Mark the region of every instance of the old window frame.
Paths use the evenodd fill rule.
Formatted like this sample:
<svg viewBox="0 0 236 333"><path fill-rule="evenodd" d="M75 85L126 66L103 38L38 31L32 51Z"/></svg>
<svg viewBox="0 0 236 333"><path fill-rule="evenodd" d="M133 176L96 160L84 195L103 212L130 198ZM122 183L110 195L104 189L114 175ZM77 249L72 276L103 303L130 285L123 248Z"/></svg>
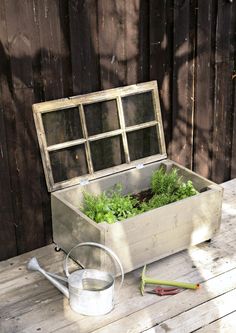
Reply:
<svg viewBox="0 0 236 333"><path fill-rule="evenodd" d="M118 172L136 167L148 163L149 163L167 158L166 151L158 91L157 81L151 81L134 85L106 90L57 100L39 103L33 105L33 111L35 123L43 164L48 190L50 192L84 182L86 180L96 179L102 177ZM83 138L51 145L47 145L47 142L42 117L42 113L54 112L71 108L78 108L83 134ZM58 151L62 149L80 145L85 144L85 150L88 168L89 173L81 176L59 182L54 182L53 175L49 153L53 151ZM85 116L84 105L106 101L116 100L120 128L111 131L89 136L87 129ZM98 171L94 171L90 146L90 142L111 137L121 134L125 157L125 163L120 165ZM141 123L130 126L125 126L125 119L122 101L123 97L145 93L151 91L154 110L155 120ZM158 149L161 153L130 162L129 145L128 147L127 133L141 129L153 127L156 127Z"/></svg>

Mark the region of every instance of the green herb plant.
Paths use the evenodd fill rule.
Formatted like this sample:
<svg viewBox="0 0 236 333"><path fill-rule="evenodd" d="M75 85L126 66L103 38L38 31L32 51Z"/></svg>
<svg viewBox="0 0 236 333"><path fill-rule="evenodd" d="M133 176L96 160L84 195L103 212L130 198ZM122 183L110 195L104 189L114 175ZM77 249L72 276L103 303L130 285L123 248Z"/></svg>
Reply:
<svg viewBox="0 0 236 333"><path fill-rule="evenodd" d="M182 177L178 175L178 170L175 168L171 168L170 172L166 172L166 171L162 165L160 168L153 173L151 180L151 190L153 194L152 198L147 202L143 202L140 207L142 211L147 211L151 209L157 208L176 201L192 196L199 192L193 187L192 181L183 182Z"/></svg>
<svg viewBox="0 0 236 333"><path fill-rule="evenodd" d="M159 169L154 172L151 178L151 186L150 184L152 195L148 201L139 202L134 195L122 195L122 184L117 184L114 189L112 189L99 195L95 195L85 192L83 193L84 197L84 204L82 210L85 214L97 223L106 222L110 224L120 221L155 208L158 208L168 204L197 194L198 192L194 187L191 181L183 182L182 177L178 175L178 169L172 168L168 173L162 165Z"/></svg>
<svg viewBox="0 0 236 333"><path fill-rule="evenodd" d="M84 203L83 212L89 217L93 220L98 223L105 222L111 224L117 221L121 221L130 217L134 216L138 214L138 208L136 208L138 201L130 195L122 196L122 184L117 184L113 190L110 190L99 195L95 195L84 192Z"/></svg>

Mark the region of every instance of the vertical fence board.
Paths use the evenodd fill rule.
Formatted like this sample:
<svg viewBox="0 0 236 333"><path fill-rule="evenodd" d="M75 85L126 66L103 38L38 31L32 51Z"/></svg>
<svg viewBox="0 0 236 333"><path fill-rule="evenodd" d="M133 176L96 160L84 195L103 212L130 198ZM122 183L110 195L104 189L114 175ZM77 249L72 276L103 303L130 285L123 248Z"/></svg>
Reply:
<svg viewBox="0 0 236 333"><path fill-rule="evenodd" d="M126 81L126 61L124 61L126 56L125 41L125 1L100 0L98 3L98 32L99 54L100 78L101 88L106 89L125 85ZM100 150L99 155L102 155L104 160L108 160L112 158L112 162L115 166L122 160L122 150L118 139L113 145L111 140L107 140L103 147L103 150ZM105 124L111 124L115 122L117 118L116 107L112 110L115 112L111 112L112 108L111 106L105 106L103 111L103 115L100 119L101 128ZM107 151L112 152L108 155Z"/></svg>
<svg viewBox="0 0 236 333"><path fill-rule="evenodd" d="M57 1L38 0L36 8L38 16L40 43L41 73L43 81L44 97L47 100L60 98L72 92L71 72L69 56L70 51L68 46L68 42L67 38L69 38L67 28L69 26L67 5L61 0Z"/></svg>
<svg viewBox="0 0 236 333"><path fill-rule="evenodd" d="M97 0L89 0L87 1L75 0L69 2L69 12L70 30L71 60L72 68L73 90L74 95L100 90L99 59L98 49L97 12Z"/></svg>
<svg viewBox="0 0 236 333"><path fill-rule="evenodd" d="M7 41L11 64L11 74L12 80L11 97L4 101L7 114L6 121L6 128L8 139L8 154L12 188L12 196L14 204L15 224L16 228L17 246L17 253L21 253L36 248L45 244L44 229L44 220L42 215L41 196L41 191L38 172L40 159L38 154L36 137L32 114L31 106L34 101L32 60L34 56L33 40L37 40L35 34L34 10L31 2L24 1L20 2L5 1L7 23Z"/></svg>
<svg viewBox="0 0 236 333"><path fill-rule="evenodd" d="M234 62L231 58L232 54L231 46L232 26L233 8L231 4L222 0L218 0L218 10L216 32L216 44L215 67L216 72L215 77L215 106L214 115L213 138L213 157L212 161L213 165L212 178L217 182L221 182L229 179L230 175L231 154L232 144L232 126L233 116L232 112L233 104L233 88L232 75Z"/></svg>
<svg viewBox="0 0 236 333"><path fill-rule="evenodd" d="M126 58L126 80L127 84L135 84L138 80L138 65L139 49L139 45L138 34L139 36L138 28L139 16L140 0L131 0L125 2L125 36Z"/></svg>
<svg viewBox="0 0 236 333"><path fill-rule="evenodd" d="M233 134L232 141L232 148L231 165L231 173L230 177L231 179L236 178L236 111L235 111L234 111L233 124L233 129L232 136ZM233 84L234 90L234 95L233 106L234 110L235 110L236 110L236 83L236 79L234 79L234 86ZM233 68L236 68L236 61L234 64L235 67Z"/></svg>
<svg viewBox="0 0 236 333"><path fill-rule="evenodd" d="M171 96L172 74L172 63L173 59L172 54L172 44L173 22L173 6L171 1L160 1L150 0L150 23L149 27L150 35L150 79L157 80L158 84L163 122L166 146L169 157L171 152L172 117L171 106L172 108Z"/></svg>
<svg viewBox="0 0 236 333"><path fill-rule="evenodd" d="M139 13L139 17L137 25L138 31L139 48L138 57L138 78L137 82L144 82L149 80L150 78L150 72L149 70L150 66L149 61L150 63L150 43L149 39L150 19L150 8L149 1L140 1ZM127 40L126 43L128 42Z"/></svg>
<svg viewBox="0 0 236 333"><path fill-rule="evenodd" d="M236 47L235 43L236 39L236 19L235 15L232 16L231 31L232 29L230 45L231 47L231 56L233 63L232 62L233 68L233 70L231 74L232 84L233 94L233 98L232 109L230 110L233 114L233 118L232 137L232 144L231 165L231 170L230 177L231 179L236 177ZM236 1L234 1L232 5L232 13L236 13Z"/></svg>
<svg viewBox="0 0 236 333"><path fill-rule="evenodd" d="M172 85L173 89L173 126L172 149L172 158L176 161L190 168L192 167L192 153L193 131L193 96L194 54L193 42L192 41L194 37L194 28L192 20L196 17L192 15L194 9L195 1L184 1L176 0L174 3L174 21L173 44L173 81Z"/></svg>
<svg viewBox="0 0 236 333"><path fill-rule="evenodd" d="M99 48L100 70L101 85L102 89L110 88L124 85L126 82L126 63L125 59L126 55L125 44L125 1L115 2L111 0L102 0L98 2L98 28Z"/></svg>
<svg viewBox="0 0 236 333"><path fill-rule="evenodd" d="M44 100L50 100L72 95L72 79L71 72L70 47L69 14L67 2L62 0L56 1L38 0L36 3L36 20L38 23L40 40L38 46L39 48L40 74L42 82L42 93ZM42 208L45 224L45 237L47 242L50 242L52 236L51 217L50 196L46 189L44 176L43 174L41 180L42 202Z"/></svg>
<svg viewBox="0 0 236 333"><path fill-rule="evenodd" d="M196 69L195 104L194 139L194 170L198 173L207 178L211 178L212 166L212 139L213 125L214 103L214 59L211 54L214 54L215 42L215 14L217 10L216 1L198 1L197 20L197 48Z"/></svg>
<svg viewBox="0 0 236 333"><path fill-rule="evenodd" d="M13 206L11 190L10 177L8 161L7 148L7 144L5 127L4 114L4 110L0 103L0 190L0 200L1 204L0 217L0 260L6 259L13 256L17 254L17 246L16 242L14 221ZM2 68L0 59L0 61L0 71ZM1 88L0 90L0 100L1 98Z"/></svg>
<svg viewBox="0 0 236 333"><path fill-rule="evenodd" d="M10 168L8 158L8 152L11 147L11 143L7 134L7 114L9 110L7 102L11 99L12 84L11 77L10 59L8 54L7 31L7 27L5 11L5 4L2 0L0 3L0 20L1 24L0 35L0 146L0 194L0 198L2 206L0 212L0 260L2 260L17 254L17 247L15 231L15 215L11 183L10 172Z"/></svg>

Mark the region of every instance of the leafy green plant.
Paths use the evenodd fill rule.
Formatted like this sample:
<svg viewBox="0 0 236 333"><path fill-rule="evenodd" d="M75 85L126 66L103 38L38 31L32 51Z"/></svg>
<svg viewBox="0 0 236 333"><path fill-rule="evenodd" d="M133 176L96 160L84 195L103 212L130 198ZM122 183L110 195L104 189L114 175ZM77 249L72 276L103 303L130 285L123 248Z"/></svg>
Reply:
<svg viewBox="0 0 236 333"><path fill-rule="evenodd" d="M152 209L161 207L162 206L166 205L174 201L170 198L172 197L166 194L159 194L157 195L153 195L151 199L150 200L146 202L142 202L140 205L140 208L141 212L145 212Z"/></svg>
<svg viewBox="0 0 236 333"><path fill-rule="evenodd" d="M194 187L192 181L188 180L187 183L183 182L182 177L178 175L178 170L175 168L171 169L170 172L166 172L166 171L162 166L152 174L151 183L151 189L154 195L147 204L144 204L144 208L146 210L160 207L179 200L187 198L198 193L198 191Z"/></svg>
<svg viewBox="0 0 236 333"><path fill-rule="evenodd" d="M178 175L178 170L175 168L171 169L170 172L166 172L166 170L162 166L153 173L151 180L151 189L154 195L149 201L141 204L141 210L145 211L163 206L170 203L192 196L198 193L198 192L194 187L190 180L185 183L182 181L182 177Z"/></svg>
<svg viewBox="0 0 236 333"><path fill-rule="evenodd" d="M191 180L190 182L190 180L185 183L182 183L178 189L176 193L176 201L179 200L195 195L199 193L194 187Z"/></svg>
<svg viewBox="0 0 236 333"><path fill-rule="evenodd" d="M114 223L115 221L115 217L111 210L109 206L109 201L107 196L103 193L100 195L95 195L85 192L83 193L84 197L84 203L83 212L90 218L98 223L105 221L108 223Z"/></svg>
<svg viewBox="0 0 236 333"><path fill-rule="evenodd" d="M159 169L154 172L151 178L151 196L149 199L145 198L140 202L135 195L122 195L122 185L118 184L112 189L99 195L95 195L85 192L84 193L84 203L82 211L93 220L98 223L105 222L111 224L128 218L155 208L157 208L188 197L197 194L198 192L194 187L191 181L183 182L182 177L178 175L178 171L175 167L168 172L161 166Z"/></svg>
<svg viewBox="0 0 236 333"><path fill-rule="evenodd" d="M83 212L93 220L98 223L105 222L111 224L117 221L121 221L130 217L134 216L138 214L138 208L136 208L138 201L130 195L122 196L122 186L118 183L114 190L110 190L99 195L95 195L84 192L84 203Z"/></svg>
<svg viewBox="0 0 236 333"><path fill-rule="evenodd" d="M160 168L153 173L151 180L151 188L153 193L158 195L159 194L163 194L170 195L170 196L177 191L181 184L181 177L178 176L178 172L176 168L173 168L169 173L165 170L163 166L160 167Z"/></svg>

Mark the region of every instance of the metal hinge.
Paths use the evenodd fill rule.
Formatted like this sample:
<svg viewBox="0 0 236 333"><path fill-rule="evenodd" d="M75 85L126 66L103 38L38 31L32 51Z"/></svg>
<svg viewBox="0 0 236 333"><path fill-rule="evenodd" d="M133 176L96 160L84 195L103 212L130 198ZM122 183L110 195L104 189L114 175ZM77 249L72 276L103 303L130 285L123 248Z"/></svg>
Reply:
<svg viewBox="0 0 236 333"><path fill-rule="evenodd" d="M140 169L144 168L144 164L140 163L141 164L137 164L136 167L135 165L136 169Z"/></svg>
<svg viewBox="0 0 236 333"><path fill-rule="evenodd" d="M80 181L80 185L84 186L85 185L89 184L89 180L87 179L83 179Z"/></svg>

